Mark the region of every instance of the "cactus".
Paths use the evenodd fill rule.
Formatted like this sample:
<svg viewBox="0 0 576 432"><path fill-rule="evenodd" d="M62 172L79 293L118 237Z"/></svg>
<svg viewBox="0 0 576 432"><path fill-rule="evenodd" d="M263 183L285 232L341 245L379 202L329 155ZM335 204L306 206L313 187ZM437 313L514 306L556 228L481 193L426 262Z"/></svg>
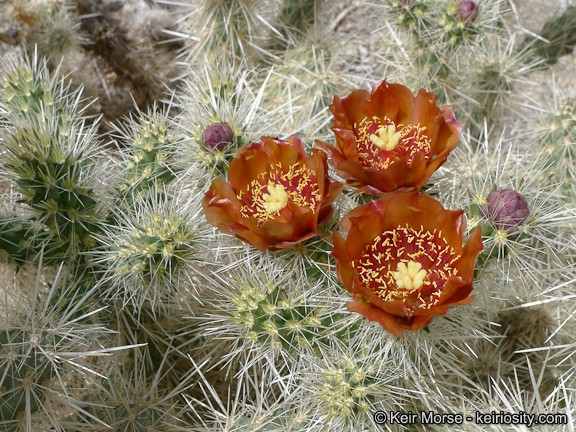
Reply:
<svg viewBox="0 0 576 432"><path fill-rule="evenodd" d="M560 57L571 53L576 45L576 40L574 37L574 31L576 24L576 7L572 6L568 6L561 15L546 22L539 33L539 38L531 41L531 48L535 56L542 58L549 66L556 63Z"/></svg>
<svg viewBox="0 0 576 432"><path fill-rule="evenodd" d="M398 379L400 370L396 369L390 359L386 360L381 354L386 351L378 344L371 346L364 345L360 338L351 337L344 347L335 347L317 358L302 358L303 361L310 362L301 375L301 397L306 403L297 403L294 411L296 418L292 420L303 430L319 430L317 424L321 420L324 425L330 429L367 428L377 427L374 413L380 410L388 412L393 405L407 408L410 397L410 391L393 388L393 382Z"/></svg>
<svg viewBox="0 0 576 432"><path fill-rule="evenodd" d="M36 24L32 28L26 39L27 51L31 53L35 50L43 57L49 58L50 67L56 66L61 60L64 55L78 49L82 39L78 29L79 25L78 20L70 12L69 7L61 3L53 2L47 4L46 8L41 10Z"/></svg>
<svg viewBox="0 0 576 432"><path fill-rule="evenodd" d="M357 327L352 318L342 313L338 314L330 313L326 305L314 300L313 293L323 288L321 284L308 287L301 285L296 278L283 276L281 280L277 280L283 260L276 263L263 261L257 268L238 268L234 273L242 276L234 276L234 289L222 286L219 293L207 301L206 309L214 317L198 324L198 331L203 335L207 335L215 342L220 339L234 341L230 349L225 343L221 349L229 350L222 360L239 356L251 346L253 361L263 358L281 358L288 364L296 360L302 350L319 350L323 346L339 340L347 340L346 331L353 333Z"/></svg>
<svg viewBox="0 0 576 432"><path fill-rule="evenodd" d="M573 196L574 191L569 180L574 177L573 161L575 156L574 151L574 144L576 141L576 124L574 120L574 103L571 99L565 100L560 99L550 109L543 113L539 121L539 126L537 132L539 141L546 154L549 155L551 164L549 174L546 181L554 183L560 182L562 190L562 195L568 197Z"/></svg>
<svg viewBox="0 0 576 432"><path fill-rule="evenodd" d="M272 106L289 98L294 101L290 107L289 127L306 142L309 135L311 140L318 139L324 135L328 136L329 110L325 109L332 102L333 96L348 89L349 83L346 79L347 69L339 63L343 57L342 48L338 43L312 34L302 37L301 43L294 47L287 47L282 54L281 60L275 67L265 96Z"/></svg>
<svg viewBox="0 0 576 432"><path fill-rule="evenodd" d="M569 58L551 64L571 48L570 36L556 34L556 28L570 28L573 6L558 11L539 35L551 43L526 38L521 19L528 10L504 0L376 0L372 4L302 0L190 0L185 2L25 1L0 4L0 107L0 429L10 431L255 431L446 430L445 424L422 424L420 413L435 412L474 418L449 427L459 430L503 430L509 426L476 424L476 412L558 413L557 431L571 430L576 386L574 284L576 237L573 89L558 77ZM391 413L416 414L415 424L392 424ZM389 417L379 425L378 410Z"/></svg>
<svg viewBox="0 0 576 432"><path fill-rule="evenodd" d="M385 38L395 40L400 50L392 51L385 46L380 57L394 63L394 70L406 72L402 80L415 88L425 86L439 94L439 100L455 106L457 117L466 120L473 128L476 138L480 135L484 117L497 118L507 112L515 93L516 83L525 80L528 74L538 67L539 61L533 59L530 49L521 46L517 36L508 30L513 19L513 11L507 1L494 0L478 3L473 15L463 9L461 4L465 2L431 0L408 2L382 1L380 7L389 14L384 17L398 28L399 38L392 28Z"/></svg>
<svg viewBox="0 0 576 432"><path fill-rule="evenodd" d="M0 384L2 391L2 402L1 411L2 424L9 430L17 430L17 421L28 413L37 413L45 398L47 384L56 374L56 370L52 361L44 353L55 349L58 342L54 335L47 332L38 332L20 330L16 326L13 330L5 328L0 336L0 344L2 348L0 352L1 366L3 373L3 378Z"/></svg>
<svg viewBox="0 0 576 432"><path fill-rule="evenodd" d="M120 186L120 198L128 200L129 205L132 199L141 200L147 195L153 196L150 191L162 189L164 185L169 183L176 177L176 173L181 169L176 164L176 149L179 142L168 122L166 114L159 112L156 107L146 114L140 113L139 119L131 119L118 128L121 140L131 147L133 154L125 160L124 177L123 182Z"/></svg>
<svg viewBox="0 0 576 432"><path fill-rule="evenodd" d="M93 322L92 318L98 311L98 305L89 299L96 293L93 288L79 295L70 275L61 266L55 274L51 274L49 280L38 279L34 281L23 275L23 269L15 274L13 280L19 280L29 291L28 296L16 293L13 287L2 285L2 318L0 322L0 386L2 390L0 408L2 414L0 424L8 431L29 431L39 421L49 427L60 427L62 418L58 408L65 406L69 413L87 414L80 406L81 395L76 389L67 387L74 380L91 379L101 374L99 368L90 363L90 356L108 355L125 348L121 345L105 347L110 341L110 331ZM58 301L71 298L75 301Z"/></svg>
<svg viewBox="0 0 576 432"><path fill-rule="evenodd" d="M70 12L68 5L58 2L45 2L41 3L24 0L16 4L8 5L3 12L2 22L10 26L9 30L0 34L0 41L15 45L23 41L28 53L38 52L43 57L50 57L48 61L51 68L55 68L65 54L72 52L79 44L82 38L78 30L78 23L75 18Z"/></svg>
<svg viewBox="0 0 576 432"><path fill-rule="evenodd" d="M258 48L265 40L265 33L270 17L274 10L275 1L235 0L225 0L217 2L206 0L189 1L188 18L186 26L193 24L192 29L184 28L186 34L192 34L193 40L200 42L191 46L189 58L192 62L198 57L210 55L214 61L217 57L229 59L258 57L259 52Z"/></svg>
<svg viewBox="0 0 576 432"><path fill-rule="evenodd" d="M78 16L81 30L86 37L82 44L84 49L90 51L104 60L103 68L105 72L110 68L125 85L134 89L132 99L142 110L161 98L165 88L178 73L171 50L166 44L163 50L152 41L146 39L150 37L149 33L140 35L137 29L130 28L131 20L119 20L124 4L117 1L94 2L90 0L74 0L72 3ZM117 114L112 119L127 114L125 112L118 114L118 108L110 107L110 111ZM135 46L134 41L135 36L140 39L140 43ZM117 104L122 105L121 100L114 100ZM111 99L109 90L106 99ZM126 108L130 109L129 103Z"/></svg>
<svg viewBox="0 0 576 432"><path fill-rule="evenodd" d="M186 164L194 168L190 172L205 182L225 173L230 162L240 148L258 140L264 135L266 130L278 131L280 120L276 117L282 108L266 106L263 101L266 92L268 79L260 82L258 72L250 69L245 62L230 61L225 58L217 61L216 73L208 67L191 72L191 79L187 81L186 86L181 93L177 102L183 111L177 120L178 128L187 139L183 142L184 147L182 156ZM206 145L202 138L207 128L216 123L225 123L231 128L233 136L232 143L221 150Z"/></svg>
<svg viewBox="0 0 576 432"><path fill-rule="evenodd" d="M3 173L14 185L31 215L27 222L35 228L26 232L27 243L34 251L31 258L37 255L40 247L44 247L44 260L64 258L74 262L82 251L90 250L95 244L94 234L99 231L98 224L104 218L104 213L96 198L99 187L96 180L100 173L90 161L97 156L98 150L95 146L95 128L86 126L79 104L79 94L69 93L63 82L54 82L48 75L46 63L39 63L35 57L31 64L14 65L11 74L4 78L3 88L0 103L5 113L2 119L3 127L1 133L7 156L3 162Z"/></svg>
<svg viewBox="0 0 576 432"><path fill-rule="evenodd" d="M197 203L185 203L182 194L178 199L172 200L165 196L168 192L154 191L154 194L145 195L134 211L119 212L116 216L119 226L109 225L104 227L105 233L101 240L105 250L93 252L96 263L101 265L105 272L102 277L106 282L103 287L103 295L108 298L121 300L124 305L130 303L137 311L146 303L154 310L161 309L164 302L178 295L186 270L193 269L195 263L203 262L202 256L207 245L207 235L206 228L199 217L201 209Z"/></svg>
<svg viewBox="0 0 576 432"><path fill-rule="evenodd" d="M171 401L175 394L160 392L157 386L160 373L156 376L156 380L147 380L146 376L135 370L127 368L123 370L110 372L108 380L100 385L101 389L98 393L90 394L83 398L83 403L87 406L86 413L101 421L96 423L88 417L79 416L70 420L71 426L66 430L79 432L84 430L107 431L112 427L116 430L124 432L167 431L181 430L184 425L183 419L179 418L177 409Z"/></svg>
<svg viewBox="0 0 576 432"><path fill-rule="evenodd" d="M319 0L285 0L277 20L278 33L274 35L270 44L274 47L279 50L285 49L289 46L295 44L295 41L304 37L313 30L321 3Z"/></svg>
<svg viewBox="0 0 576 432"><path fill-rule="evenodd" d="M2 260L18 266L23 266L30 261L36 261L37 248L33 246L27 238L31 235L32 238L37 239L40 237L40 233L34 231L34 223L30 221L24 221L7 215L3 215L0 224L2 235L0 242L0 252ZM35 224L40 229L35 231L42 231L42 224Z"/></svg>

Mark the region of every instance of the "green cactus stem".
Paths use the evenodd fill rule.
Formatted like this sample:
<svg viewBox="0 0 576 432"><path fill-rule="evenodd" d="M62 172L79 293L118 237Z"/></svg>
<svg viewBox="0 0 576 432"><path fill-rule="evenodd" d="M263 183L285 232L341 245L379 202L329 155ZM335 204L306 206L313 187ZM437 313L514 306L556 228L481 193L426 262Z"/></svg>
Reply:
<svg viewBox="0 0 576 432"><path fill-rule="evenodd" d="M26 414L38 412L45 397L45 390L47 382L55 375L54 363L50 361L46 353L53 351L57 341L55 336L46 332L36 332L29 330L6 329L0 332L0 427L7 428L1 430L10 431L16 431L18 420Z"/></svg>
<svg viewBox="0 0 576 432"><path fill-rule="evenodd" d="M540 32L538 39L534 39L531 46L533 51L537 57L541 58L546 64L551 65L556 63L561 56L571 54L576 44L576 6L569 6L562 15L546 22Z"/></svg>

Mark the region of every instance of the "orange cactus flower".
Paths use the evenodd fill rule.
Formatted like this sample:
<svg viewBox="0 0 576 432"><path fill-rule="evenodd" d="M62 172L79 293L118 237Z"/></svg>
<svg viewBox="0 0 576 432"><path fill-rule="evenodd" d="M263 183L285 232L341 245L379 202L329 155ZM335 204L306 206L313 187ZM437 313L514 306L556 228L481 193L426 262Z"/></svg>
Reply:
<svg viewBox="0 0 576 432"><path fill-rule="evenodd" d="M263 251L268 250L275 252L289 248L317 234L317 227L327 221L333 213L332 203L342 190L342 184L338 182L331 182L328 176L327 155L321 151L313 149L311 156L307 156L300 140L295 134L286 141L270 137L262 137L260 142L241 149L230 164L228 172L229 183L221 178L214 179L202 202L208 222L225 233L231 234Z"/></svg>
<svg viewBox="0 0 576 432"><path fill-rule="evenodd" d="M403 188L413 187L420 189L428 179L445 161L449 154L459 143L462 124L454 120L454 113L450 107L438 108L436 104L436 95L421 89L416 98L407 87L382 81L374 86L371 94L365 90L356 90L342 100L336 95L330 108L334 116L335 147L320 141L316 141L317 145L331 154L333 163L339 175L346 179L348 184L362 192L377 195Z"/></svg>
<svg viewBox="0 0 576 432"><path fill-rule="evenodd" d="M464 210L448 211L436 200L417 191L387 194L378 200L356 208L347 214L341 222L341 226L349 233L346 240L338 233L334 232L334 249L332 254L337 260L337 271L339 279L354 296L352 302L347 304L348 310L363 314L371 321L377 321L390 333L403 338L403 330L417 330L428 325L434 315L444 315L450 307L469 304L475 296L469 296L473 288L473 268L476 257L483 248L480 227L475 230L466 244L462 246L465 229Z"/></svg>

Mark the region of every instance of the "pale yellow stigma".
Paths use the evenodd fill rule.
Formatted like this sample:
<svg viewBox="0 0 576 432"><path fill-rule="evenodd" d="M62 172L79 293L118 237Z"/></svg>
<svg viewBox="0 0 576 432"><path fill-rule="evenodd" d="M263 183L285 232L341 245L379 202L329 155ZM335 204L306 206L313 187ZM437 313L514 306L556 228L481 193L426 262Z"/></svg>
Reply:
<svg viewBox="0 0 576 432"><path fill-rule="evenodd" d="M284 186L277 184L276 185L269 183L267 187L268 194L263 194L262 197L264 201L263 205L265 209L268 213L279 211L284 208L287 204L288 200L288 195L285 190Z"/></svg>
<svg viewBox="0 0 576 432"><path fill-rule="evenodd" d="M407 266L404 262L398 263L397 270L394 274L394 277L398 288L402 288L410 290L418 289L423 286L423 281L427 273L422 269L422 265L420 263L413 261L409 261Z"/></svg>
<svg viewBox="0 0 576 432"><path fill-rule="evenodd" d="M401 137L401 133L396 131L396 127L393 123L387 127L382 126L377 130L378 135L374 134L370 134L370 141L382 150L390 151L396 148L399 142Z"/></svg>

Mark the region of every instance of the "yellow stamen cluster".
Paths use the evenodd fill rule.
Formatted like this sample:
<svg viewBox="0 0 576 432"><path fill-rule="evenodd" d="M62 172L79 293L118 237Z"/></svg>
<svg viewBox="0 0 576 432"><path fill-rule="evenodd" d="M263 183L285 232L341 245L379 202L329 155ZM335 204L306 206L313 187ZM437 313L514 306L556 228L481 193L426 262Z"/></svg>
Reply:
<svg viewBox="0 0 576 432"><path fill-rule="evenodd" d="M401 133L396 131L396 126L392 124L386 127L381 126L377 131L378 135L372 133L369 138L372 143L382 150L390 151L396 148L399 142L401 137Z"/></svg>
<svg viewBox="0 0 576 432"><path fill-rule="evenodd" d="M452 266L461 258L446 241L441 232L436 230L428 231L399 226L396 229L384 232L375 238L372 244L367 245L360 259L352 262L352 266L358 273L361 283L380 297L385 301L404 300L411 309L429 309L438 303L445 283L451 276L457 275L458 270Z"/></svg>
<svg viewBox="0 0 576 432"><path fill-rule="evenodd" d="M387 117L381 119L377 116L364 118L359 124L354 124L354 128L357 139L358 153L359 158L363 166L367 168L373 168L386 169L391 164L397 160L407 155L410 163L415 153L420 152L424 153L426 159L428 159L431 151L431 141L425 133L426 127L410 124L405 125L401 124L396 125L392 120ZM392 153L382 154L382 151L387 151ZM378 126L373 134L375 124Z"/></svg>
<svg viewBox="0 0 576 432"><path fill-rule="evenodd" d="M320 205L322 198L314 172L306 166L297 164L291 165L286 172L279 162L273 171L261 173L258 177L250 183L245 191L241 191L236 197L245 203L240 210L243 217L255 217L260 225L268 220L274 219L290 202L295 206L309 208L315 213Z"/></svg>
<svg viewBox="0 0 576 432"><path fill-rule="evenodd" d="M270 181L267 187L268 194L263 194L262 197L264 201L263 205L267 212L270 213L279 211L287 205L288 201L288 195L285 190L284 186L277 184L275 185Z"/></svg>
<svg viewBox="0 0 576 432"><path fill-rule="evenodd" d="M422 269L422 264L414 261L409 261L408 266L403 262L398 263L397 270L399 270L393 274L398 287L409 290L415 290L422 287L424 279L426 276L427 272Z"/></svg>

